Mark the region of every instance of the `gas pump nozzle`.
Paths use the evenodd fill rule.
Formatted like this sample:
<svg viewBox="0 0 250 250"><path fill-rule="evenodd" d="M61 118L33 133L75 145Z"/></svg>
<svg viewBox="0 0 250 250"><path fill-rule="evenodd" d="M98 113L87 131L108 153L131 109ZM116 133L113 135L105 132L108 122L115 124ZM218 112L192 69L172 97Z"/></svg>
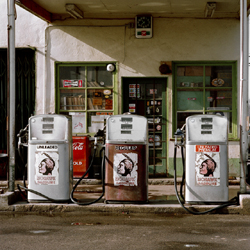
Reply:
<svg viewBox="0 0 250 250"><path fill-rule="evenodd" d="M183 129L177 129L174 135L175 137L175 146L182 146L183 145L183 141L184 135ZM181 143L178 144L178 138L181 138L182 139Z"/></svg>
<svg viewBox="0 0 250 250"><path fill-rule="evenodd" d="M98 148L97 147L98 139L98 137L100 137L104 139L105 135L105 130L106 126L103 126L105 127L101 130L102 129L98 129L98 130L94 136L95 140L94 145L94 149Z"/></svg>
<svg viewBox="0 0 250 250"><path fill-rule="evenodd" d="M94 136L95 137L104 137L105 133L104 131L105 131L106 126L103 126L105 127L101 130L102 129L98 129L98 130Z"/></svg>
<svg viewBox="0 0 250 250"><path fill-rule="evenodd" d="M21 129L17 135L17 137L21 138L22 137L27 136L28 130L28 128L29 124L23 129Z"/></svg>

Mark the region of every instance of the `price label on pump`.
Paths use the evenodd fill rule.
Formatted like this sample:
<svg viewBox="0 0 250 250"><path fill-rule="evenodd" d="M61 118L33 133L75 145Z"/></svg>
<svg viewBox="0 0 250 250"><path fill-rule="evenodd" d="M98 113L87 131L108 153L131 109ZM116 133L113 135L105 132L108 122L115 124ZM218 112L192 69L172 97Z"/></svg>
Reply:
<svg viewBox="0 0 250 250"><path fill-rule="evenodd" d="M219 152L220 150L220 146L218 145L196 145L195 148L195 152Z"/></svg>

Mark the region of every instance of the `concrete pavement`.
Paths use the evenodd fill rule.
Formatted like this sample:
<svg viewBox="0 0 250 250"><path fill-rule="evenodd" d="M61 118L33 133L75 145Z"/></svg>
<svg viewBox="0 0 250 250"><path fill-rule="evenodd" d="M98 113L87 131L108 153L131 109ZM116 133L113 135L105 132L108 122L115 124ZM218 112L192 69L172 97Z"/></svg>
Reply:
<svg viewBox="0 0 250 250"><path fill-rule="evenodd" d="M181 214L185 214L189 213L178 203L175 193L174 184L174 179L165 178L167 179L149 179L148 194L148 203L144 204L129 204L125 203L115 204L105 204L105 199L103 198L96 203L89 205L79 205L72 203L49 203L45 202L37 203L29 203L21 198L19 191L13 192L6 192L0 195L0 212L29 213L42 213L57 214L62 213L66 214L94 212L117 213L158 213ZM77 188L74 197L84 203L90 201L97 199L102 194L102 186L100 180L85 179ZM217 210L212 213L231 214L250 214L250 194L241 194L239 197L239 205L233 205ZM236 196L240 188L238 179L229 181L229 199L230 199ZM215 207L215 205L186 205L184 206L193 211L203 212ZM1 181L0 186L2 189L6 188L5 183ZM178 178L177 182L180 183L181 179ZM21 186L23 184L19 182Z"/></svg>

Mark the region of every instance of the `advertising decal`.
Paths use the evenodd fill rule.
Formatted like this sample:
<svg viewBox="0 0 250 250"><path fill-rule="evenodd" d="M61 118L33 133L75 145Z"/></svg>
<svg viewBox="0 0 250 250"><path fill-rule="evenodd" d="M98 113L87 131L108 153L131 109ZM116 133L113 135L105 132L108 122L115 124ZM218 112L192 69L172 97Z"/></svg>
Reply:
<svg viewBox="0 0 250 250"><path fill-rule="evenodd" d="M127 186L138 186L138 171L137 173L138 165L138 154L136 153L118 153L114 155L114 167L113 172L114 186L120 186L118 185Z"/></svg>
<svg viewBox="0 0 250 250"><path fill-rule="evenodd" d="M220 146L218 145L195 145L195 170L196 182L196 186L220 186Z"/></svg>
<svg viewBox="0 0 250 250"><path fill-rule="evenodd" d="M37 145L37 150L35 154L35 183L41 185L58 185L59 183L59 159L58 146L56 145L48 145L50 146L42 145Z"/></svg>

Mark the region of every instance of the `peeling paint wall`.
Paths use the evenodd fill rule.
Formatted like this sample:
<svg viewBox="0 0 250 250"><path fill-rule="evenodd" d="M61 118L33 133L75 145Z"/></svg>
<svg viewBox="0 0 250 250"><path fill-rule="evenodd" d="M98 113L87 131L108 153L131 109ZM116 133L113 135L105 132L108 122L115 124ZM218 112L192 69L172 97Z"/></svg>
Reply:
<svg viewBox="0 0 250 250"><path fill-rule="evenodd" d="M30 48L36 50L36 97L36 113L42 113L43 108L42 107L43 102L41 98L44 96L40 94L43 92L44 74L44 64L45 42L45 30L48 24L25 10L16 5L16 10L17 16L15 24L15 44L17 48ZM8 48L7 25L8 24L7 17L7 0L5 1L0 1L0 7L1 11L0 20L0 48Z"/></svg>

